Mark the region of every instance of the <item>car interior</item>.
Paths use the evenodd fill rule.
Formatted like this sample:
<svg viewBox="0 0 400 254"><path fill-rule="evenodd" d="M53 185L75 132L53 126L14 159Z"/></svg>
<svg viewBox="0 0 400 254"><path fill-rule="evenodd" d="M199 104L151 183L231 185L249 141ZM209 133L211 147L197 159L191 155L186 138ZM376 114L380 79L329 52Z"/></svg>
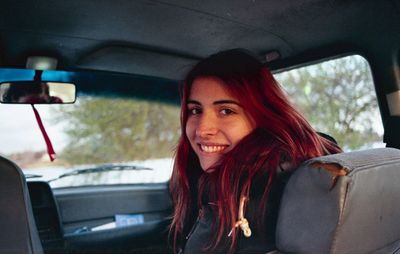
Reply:
<svg viewBox="0 0 400 254"><path fill-rule="evenodd" d="M276 253L400 253L400 131L400 0L306 0L286 1L226 0L184 1L180 0L94 1L2 0L0 4L0 115L2 119L0 130L0 253L138 253L155 254L172 252L168 231L173 209L168 186L175 145L179 136L180 87L186 73L198 61L216 52L236 48L249 49L270 69L291 97L311 104L303 109L317 131L331 135L344 149L344 153L311 159L298 168L286 186L281 204L276 232ZM41 89L39 98L17 94L18 87ZM328 75L348 64L352 76ZM312 82L331 82L322 93ZM360 79L358 75L364 74L364 66L368 71L367 78ZM331 102L335 109L328 109L322 102Z"/></svg>

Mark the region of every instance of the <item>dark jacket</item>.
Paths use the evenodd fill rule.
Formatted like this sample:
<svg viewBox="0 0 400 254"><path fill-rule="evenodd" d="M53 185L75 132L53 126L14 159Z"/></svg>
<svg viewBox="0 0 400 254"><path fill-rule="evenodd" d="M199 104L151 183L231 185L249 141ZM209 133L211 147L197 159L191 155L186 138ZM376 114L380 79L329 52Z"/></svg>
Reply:
<svg viewBox="0 0 400 254"><path fill-rule="evenodd" d="M288 172L279 172L271 188L267 203L267 211L265 215L265 223L261 225L257 213L264 186L254 185L250 194L250 199L247 208L245 212L245 216L248 220L252 231L252 236L248 238L244 237L242 231L239 232L238 244L235 253L238 254L264 254L275 249L275 234L276 224L280 202L284 187L290 175ZM187 241L180 253L185 254L204 254L208 253L217 254L226 254L228 251L228 247L222 243L217 248L211 251L204 250L211 242L212 238L217 226L217 220L215 220L215 208L213 204L207 203L200 209L199 215L190 232L186 237Z"/></svg>

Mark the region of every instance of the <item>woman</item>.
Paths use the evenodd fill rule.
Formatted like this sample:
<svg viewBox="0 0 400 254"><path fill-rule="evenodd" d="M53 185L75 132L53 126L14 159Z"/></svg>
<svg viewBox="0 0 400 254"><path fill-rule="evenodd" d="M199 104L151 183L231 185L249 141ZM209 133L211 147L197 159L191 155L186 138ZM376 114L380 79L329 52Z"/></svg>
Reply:
<svg viewBox="0 0 400 254"><path fill-rule="evenodd" d="M198 63L188 74L184 83L182 98L181 117L182 135L178 145L170 187L175 207L171 230L175 251L187 254L206 253L264 253L274 249L275 224L282 190L290 172L304 161L313 157L340 152L340 148L330 141L318 135L303 117L292 106L268 69L246 51L236 49L217 53Z"/></svg>

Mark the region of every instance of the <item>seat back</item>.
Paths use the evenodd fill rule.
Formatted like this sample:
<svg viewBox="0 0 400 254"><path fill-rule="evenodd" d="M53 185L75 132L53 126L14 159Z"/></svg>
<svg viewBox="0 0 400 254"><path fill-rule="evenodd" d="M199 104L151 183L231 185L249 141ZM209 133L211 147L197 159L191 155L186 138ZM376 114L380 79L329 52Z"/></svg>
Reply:
<svg viewBox="0 0 400 254"><path fill-rule="evenodd" d="M304 163L290 178L283 195L277 224L276 239L278 249L284 253L327 253L342 254L349 253L353 254L362 253L393 253L400 245L400 150L391 148L380 148L368 150L338 154L315 158Z"/></svg>
<svg viewBox="0 0 400 254"><path fill-rule="evenodd" d="M43 252L42 248L36 227L31 206L29 194L24 176L19 167L12 162L0 156L0 253L7 253L42 254Z"/></svg>
<svg viewBox="0 0 400 254"><path fill-rule="evenodd" d="M400 131L399 133L400 127L400 116L390 116L387 120L384 125L384 130L385 128L383 140L386 144L387 147L391 147L400 149Z"/></svg>

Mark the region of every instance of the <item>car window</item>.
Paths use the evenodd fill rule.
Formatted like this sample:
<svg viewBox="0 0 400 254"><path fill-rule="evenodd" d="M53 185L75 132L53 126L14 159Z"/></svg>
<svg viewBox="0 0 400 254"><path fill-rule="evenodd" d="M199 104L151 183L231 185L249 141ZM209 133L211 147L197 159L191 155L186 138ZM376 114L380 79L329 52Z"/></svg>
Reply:
<svg viewBox="0 0 400 254"><path fill-rule="evenodd" d="M63 187L89 185L118 184L144 184L165 182L169 180L171 172L173 151L180 133L179 120L179 108L176 104L172 104L142 99L81 95L77 99L75 104L49 105L36 105L50 139L57 154L57 158L54 162L50 162L46 149L45 143L30 105L0 104L0 115L2 116L0 153L14 161L22 168L27 177L36 177L50 182L51 187Z"/></svg>
<svg viewBox="0 0 400 254"><path fill-rule="evenodd" d="M370 69L367 61L362 57L358 55L349 56L323 62L275 74L276 79L284 88L293 102L307 118L316 130L330 135L335 138L340 146L346 151L385 146L382 142L383 128Z"/></svg>

